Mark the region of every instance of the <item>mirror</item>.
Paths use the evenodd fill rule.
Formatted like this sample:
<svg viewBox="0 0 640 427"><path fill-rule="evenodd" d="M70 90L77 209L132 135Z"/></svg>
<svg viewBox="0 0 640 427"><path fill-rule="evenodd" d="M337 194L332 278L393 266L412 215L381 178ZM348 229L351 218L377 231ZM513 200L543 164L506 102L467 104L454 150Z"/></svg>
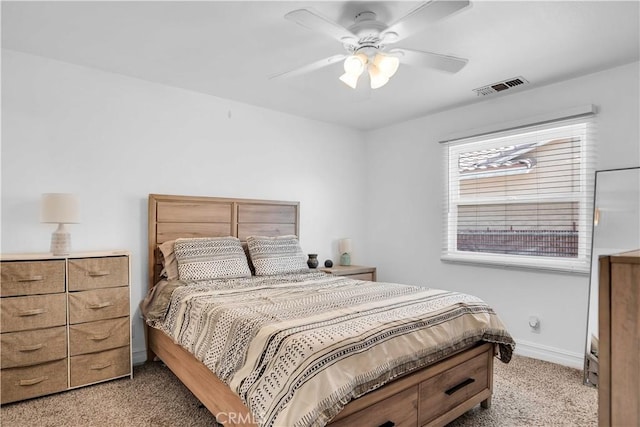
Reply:
<svg viewBox="0 0 640 427"><path fill-rule="evenodd" d="M640 248L640 167L596 171L591 261L590 285L585 360L584 383L597 387L598 371L598 298L599 281L598 260L599 256L612 254Z"/></svg>

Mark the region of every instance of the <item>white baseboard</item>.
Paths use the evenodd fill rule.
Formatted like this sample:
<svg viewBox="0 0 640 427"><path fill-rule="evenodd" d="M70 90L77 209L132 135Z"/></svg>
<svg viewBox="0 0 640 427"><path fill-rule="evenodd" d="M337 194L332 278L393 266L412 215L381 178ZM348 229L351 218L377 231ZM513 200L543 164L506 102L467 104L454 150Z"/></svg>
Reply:
<svg viewBox="0 0 640 427"><path fill-rule="evenodd" d="M516 340L515 354L546 361L582 370L584 369L584 354L571 352L565 350L521 340Z"/></svg>

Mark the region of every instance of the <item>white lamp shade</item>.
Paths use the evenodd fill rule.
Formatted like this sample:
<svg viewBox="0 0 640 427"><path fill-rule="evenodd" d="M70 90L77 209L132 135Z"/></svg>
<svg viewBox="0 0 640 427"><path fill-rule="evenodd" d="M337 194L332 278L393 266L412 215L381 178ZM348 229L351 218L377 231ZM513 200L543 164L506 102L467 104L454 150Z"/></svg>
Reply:
<svg viewBox="0 0 640 427"><path fill-rule="evenodd" d="M79 202L76 195L67 193L48 193L42 194L41 207L41 222L46 223L71 224L80 222L79 213Z"/></svg>
<svg viewBox="0 0 640 427"><path fill-rule="evenodd" d="M344 73L339 79L353 89L356 89L358 80L359 79L359 75Z"/></svg>
<svg viewBox="0 0 640 427"><path fill-rule="evenodd" d="M399 65L399 58L392 56L382 54L378 53L375 57L373 62L378 68L382 74L388 78L391 78L395 74L398 69Z"/></svg>
<svg viewBox="0 0 640 427"><path fill-rule="evenodd" d="M387 76L383 74L377 66L372 63L369 67L369 73L371 85L371 89L376 89L381 87L385 85L389 80Z"/></svg>
<svg viewBox="0 0 640 427"><path fill-rule="evenodd" d="M367 60L366 55L360 54L352 55L347 57L344 62L344 67L345 73L357 76L361 75L364 71Z"/></svg>
<svg viewBox="0 0 640 427"><path fill-rule="evenodd" d="M340 254L351 253L352 251L352 243L351 239L341 239L339 242L339 252Z"/></svg>

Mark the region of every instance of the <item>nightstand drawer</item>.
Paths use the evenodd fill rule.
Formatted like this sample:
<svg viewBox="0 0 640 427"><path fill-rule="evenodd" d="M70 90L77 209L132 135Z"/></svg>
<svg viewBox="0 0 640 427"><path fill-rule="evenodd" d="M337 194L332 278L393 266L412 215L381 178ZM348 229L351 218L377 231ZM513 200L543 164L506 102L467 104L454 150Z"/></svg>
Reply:
<svg viewBox="0 0 640 427"><path fill-rule="evenodd" d="M374 267L361 266L355 265L345 266L323 267L318 269L318 270L334 275L341 276L345 276L352 279L368 281L376 281L376 268Z"/></svg>
<svg viewBox="0 0 640 427"><path fill-rule="evenodd" d="M73 387L83 385L130 374L131 370L130 357L130 348L128 346L102 352L83 355L74 356L70 358L70 386Z"/></svg>
<svg viewBox="0 0 640 427"><path fill-rule="evenodd" d="M60 327L18 332L5 333L0 336L1 369L33 365L54 360L64 359L67 355L67 342L66 327L60 325Z"/></svg>
<svg viewBox="0 0 640 427"><path fill-rule="evenodd" d="M69 332L70 357L82 354L98 352L128 345L130 332L129 321L129 317L124 317L120 318L86 323L75 325L70 325Z"/></svg>
<svg viewBox="0 0 640 427"><path fill-rule="evenodd" d="M374 281L373 274L371 273L363 273L359 274L347 275L344 276L353 279L367 281Z"/></svg>
<svg viewBox="0 0 640 427"><path fill-rule="evenodd" d="M73 292L69 293L69 320L70 324L74 324L114 318L128 316L130 311L129 300L129 287L120 287L118 288L110 288L79 292Z"/></svg>
<svg viewBox="0 0 640 427"><path fill-rule="evenodd" d="M0 263L1 275L0 289L2 297L9 296L13 296L43 294L60 293L65 291L65 260L51 260L49 261L4 261Z"/></svg>
<svg viewBox="0 0 640 427"><path fill-rule="evenodd" d="M10 332L44 328L65 325L66 323L66 307L65 294L53 294L55 295L16 297L10 297L0 300L0 308L1 332Z"/></svg>
<svg viewBox="0 0 640 427"><path fill-rule="evenodd" d="M74 291L113 287L129 286L129 272L128 257L124 256L115 256L113 257L105 257L69 259L69 291Z"/></svg>
<svg viewBox="0 0 640 427"><path fill-rule="evenodd" d="M45 363L29 367L5 369L1 371L2 378L1 391L1 402L2 404L52 393L62 391L67 389L67 360L63 359L58 361Z"/></svg>

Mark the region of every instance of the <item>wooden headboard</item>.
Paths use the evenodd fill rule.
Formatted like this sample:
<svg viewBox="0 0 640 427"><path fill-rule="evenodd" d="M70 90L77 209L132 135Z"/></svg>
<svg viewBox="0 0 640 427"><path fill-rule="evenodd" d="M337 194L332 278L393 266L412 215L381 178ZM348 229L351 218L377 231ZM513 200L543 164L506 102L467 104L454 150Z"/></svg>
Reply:
<svg viewBox="0 0 640 427"><path fill-rule="evenodd" d="M285 235L299 235L299 202L208 197L166 195L150 194L148 201L148 240L149 262L149 287L153 287L159 280L162 266L158 244L178 238L201 237L215 237L234 236L243 241L250 235L272 236Z"/></svg>

